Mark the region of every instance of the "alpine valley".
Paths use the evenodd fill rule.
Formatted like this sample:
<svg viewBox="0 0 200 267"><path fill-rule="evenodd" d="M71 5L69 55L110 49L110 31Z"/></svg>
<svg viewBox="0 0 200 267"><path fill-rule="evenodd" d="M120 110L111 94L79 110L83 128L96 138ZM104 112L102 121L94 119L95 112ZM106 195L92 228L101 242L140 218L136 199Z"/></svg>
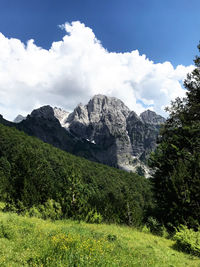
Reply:
<svg viewBox="0 0 200 267"><path fill-rule="evenodd" d="M6 121L1 115L0 122L9 126L13 126L29 135L34 136L54 146L71 153L88 159L97 162L129 171L138 172L138 174L148 177L150 175L150 171L147 165L147 161L150 154L156 147L156 143L161 125L165 122L165 118L150 110L146 110L138 116L135 112L130 110L122 101L116 98L103 95L96 95L85 105L79 104L72 113L56 107L46 106L33 110L31 114L26 117L18 115L13 122Z"/></svg>

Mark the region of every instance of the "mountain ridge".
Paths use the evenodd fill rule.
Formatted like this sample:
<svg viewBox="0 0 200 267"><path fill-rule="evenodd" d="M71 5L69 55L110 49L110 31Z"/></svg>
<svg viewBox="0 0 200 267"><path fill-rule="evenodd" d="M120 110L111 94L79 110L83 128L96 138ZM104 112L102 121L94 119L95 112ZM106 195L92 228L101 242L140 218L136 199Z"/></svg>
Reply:
<svg viewBox="0 0 200 267"><path fill-rule="evenodd" d="M44 141L73 154L82 156L91 160L129 171L137 171L138 168L142 168L145 175L149 177L149 171L146 162L150 154L156 147L156 141L161 125L166 121L163 117L150 110L144 111L138 116L135 112L130 110L121 100L114 97L108 97L104 95L96 95L85 105L79 103L71 113L57 107L53 108L47 105L35 110L19 123L15 123L17 128L22 130L29 134L37 137Z"/></svg>

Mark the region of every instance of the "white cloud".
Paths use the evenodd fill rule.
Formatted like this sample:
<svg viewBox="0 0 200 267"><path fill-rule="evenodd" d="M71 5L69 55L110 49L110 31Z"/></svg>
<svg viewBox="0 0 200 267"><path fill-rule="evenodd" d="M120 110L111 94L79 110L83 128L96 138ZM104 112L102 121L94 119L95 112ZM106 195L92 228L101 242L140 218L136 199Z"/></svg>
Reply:
<svg viewBox="0 0 200 267"><path fill-rule="evenodd" d="M96 38L92 30L78 21L71 24L67 23L61 27L66 31L66 35L63 37L62 41L54 42L49 50L44 49L35 45L33 40L28 41L26 45L17 39L9 39L0 33L0 112L6 119L12 119L19 113L25 115L31 112L33 108L48 104L65 108L67 110L72 110L79 102L86 103L95 94L104 94L120 98L131 109L139 113L145 109L141 103L148 105L158 113L164 114L163 107L169 104L171 100L178 96L183 96L185 92L181 85L187 73L193 69L193 66L186 67L181 65L174 68L170 62L155 64L136 50L129 53L111 53L106 50Z"/></svg>

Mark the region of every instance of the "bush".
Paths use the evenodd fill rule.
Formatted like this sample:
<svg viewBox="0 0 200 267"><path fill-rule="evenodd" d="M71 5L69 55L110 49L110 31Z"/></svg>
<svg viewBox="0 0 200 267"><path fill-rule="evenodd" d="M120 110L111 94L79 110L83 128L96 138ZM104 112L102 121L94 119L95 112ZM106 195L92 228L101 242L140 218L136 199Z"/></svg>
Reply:
<svg viewBox="0 0 200 267"><path fill-rule="evenodd" d="M4 209L6 204L4 202L0 202L0 211L4 211L2 210Z"/></svg>
<svg viewBox="0 0 200 267"><path fill-rule="evenodd" d="M110 235L107 235L107 240L111 242L112 240L112 242L117 240L117 236L112 234L108 234Z"/></svg>
<svg viewBox="0 0 200 267"><path fill-rule="evenodd" d="M149 217L147 221L146 227L151 230L150 231L150 232L156 235L163 236L163 237L167 237L168 235L166 228L161 224L153 217Z"/></svg>
<svg viewBox="0 0 200 267"><path fill-rule="evenodd" d="M193 229L188 229L187 226L185 226L181 225L178 229L174 237L174 238L176 241L176 247L180 250L200 257L200 229L197 231L191 230Z"/></svg>
<svg viewBox="0 0 200 267"><path fill-rule="evenodd" d="M102 215L95 210L90 210L87 215L85 221L89 223L93 223L100 224L103 220L103 219Z"/></svg>
<svg viewBox="0 0 200 267"><path fill-rule="evenodd" d="M63 214L62 213L61 205L55 201L51 199L50 199L45 202L44 205L34 206L25 214L31 217L35 217L45 219L50 219L52 220L61 219Z"/></svg>
<svg viewBox="0 0 200 267"><path fill-rule="evenodd" d="M0 238L5 238L10 240L11 239L15 237L15 232L13 228L8 222L0 221Z"/></svg>
<svg viewBox="0 0 200 267"><path fill-rule="evenodd" d="M40 212L37 207L33 206L34 207L31 207L29 211L26 212L26 215L32 217L42 218L42 214Z"/></svg>
<svg viewBox="0 0 200 267"><path fill-rule="evenodd" d="M18 209L15 204L11 203L6 203L2 210L4 212L10 212L17 213L18 211Z"/></svg>
<svg viewBox="0 0 200 267"><path fill-rule="evenodd" d="M148 225L144 225L141 230L143 233L150 233L151 232L149 228L149 227L146 226Z"/></svg>

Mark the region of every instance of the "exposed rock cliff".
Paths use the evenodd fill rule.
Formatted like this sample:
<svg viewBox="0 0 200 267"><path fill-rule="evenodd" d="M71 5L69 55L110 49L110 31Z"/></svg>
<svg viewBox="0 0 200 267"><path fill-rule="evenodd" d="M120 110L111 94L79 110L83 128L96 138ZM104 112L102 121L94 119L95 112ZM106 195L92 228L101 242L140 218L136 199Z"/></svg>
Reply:
<svg viewBox="0 0 200 267"><path fill-rule="evenodd" d="M27 118L19 114L14 120L13 122L16 123L18 123L26 119Z"/></svg>
<svg viewBox="0 0 200 267"><path fill-rule="evenodd" d="M161 116L150 110L148 110L144 111L144 112L140 114L140 118L142 119L144 123L155 125L159 125L165 123L165 118L164 118Z"/></svg>
<svg viewBox="0 0 200 267"><path fill-rule="evenodd" d="M71 133L75 136L81 139L84 139L96 145L101 148L100 151L96 152L96 157L100 162L125 169L134 171L141 165L147 172L145 162L151 151L155 149L157 136L159 131L160 125L166 120L154 112L149 110L145 111L139 117L134 111L130 111L128 107L126 107L122 101L113 97L107 97L103 95L95 95L86 106L79 104L71 114L70 113L62 125Z"/></svg>
<svg viewBox="0 0 200 267"><path fill-rule="evenodd" d="M72 113L63 110L58 108L53 108L49 106L45 106L33 111L26 119L17 124L17 128L23 130L27 133L35 136L51 144L69 152L85 157L89 159L116 167L122 168L129 171L137 171L141 166L148 177L148 169L146 165L146 161L151 151L155 149L157 136L158 136L160 125L165 122L164 118L149 110L145 111L139 117L134 111L130 111L128 107L119 99L102 95L96 95L85 105L79 104Z"/></svg>

